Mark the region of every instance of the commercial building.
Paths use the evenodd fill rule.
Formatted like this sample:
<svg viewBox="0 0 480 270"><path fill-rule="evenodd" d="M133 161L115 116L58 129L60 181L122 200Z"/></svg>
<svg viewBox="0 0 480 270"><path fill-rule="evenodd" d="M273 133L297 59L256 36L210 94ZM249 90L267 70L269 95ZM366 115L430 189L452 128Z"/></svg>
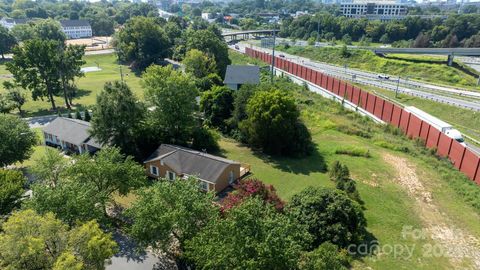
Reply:
<svg viewBox="0 0 480 270"><path fill-rule="evenodd" d="M68 39L85 38L92 37L93 33L92 34L92 29L90 23L86 20L61 20L60 23L62 27L62 29Z"/></svg>
<svg viewBox="0 0 480 270"><path fill-rule="evenodd" d="M372 20L380 20L385 21L389 20L402 19L407 15L407 5L391 1L383 1L379 2L367 1L355 1L351 3L344 3L340 4L342 14L346 17L351 18L366 18Z"/></svg>

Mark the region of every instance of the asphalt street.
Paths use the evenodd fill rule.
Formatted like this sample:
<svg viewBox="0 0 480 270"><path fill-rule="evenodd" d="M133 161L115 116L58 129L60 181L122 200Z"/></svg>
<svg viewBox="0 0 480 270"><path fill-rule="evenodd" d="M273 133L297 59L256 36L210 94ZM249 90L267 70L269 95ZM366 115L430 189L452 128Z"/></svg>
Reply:
<svg viewBox="0 0 480 270"><path fill-rule="evenodd" d="M369 85L388 90L428 99L434 101L477 111L480 111L480 100L476 101L476 97L480 98L480 93L456 89L420 82L407 81L406 79L400 79L399 83L390 76L390 79L379 79L379 74L351 69L347 67L340 67L315 61L305 58L277 51L276 56L283 55L284 58L296 63L308 66L323 73L337 77L341 79ZM271 49L266 49L255 46L252 47L258 50L271 53ZM244 52L246 46L251 46L245 44L238 44L241 52ZM445 95L461 94L466 98L464 99Z"/></svg>
<svg viewBox="0 0 480 270"><path fill-rule="evenodd" d="M347 68L347 74L345 74L345 69L339 68L338 67L322 63L314 62L309 59L290 55L277 51L276 55L284 54L285 58L296 63L308 66L316 70L347 80L352 80L352 74L349 74ZM438 102L450 103L451 105L458 104L455 106L464 105L467 109L469 105L471 109L480 111L480 103L475 103L444 96L432 94L428 92L424 92L407 88L402 86L397 90L406 94L414 95L437 101ZM377 87L395 91L396 87L392 87L391 84L385 83L385 80L378 80L376 73L374 79L369 75L372 73L365 72L367 75L363 77L359 75L355 77L355 82L377 86ZM474 152L480 155L480 148L473 144L467 142L467 147ZM239 43L239 50L235 49L235 45L231 45L230 48L245 54L245 47L250 45ZM254 46L255 49L271 53L271 50L268 50ZM365 73L360 70L359 73Z"/></svg>

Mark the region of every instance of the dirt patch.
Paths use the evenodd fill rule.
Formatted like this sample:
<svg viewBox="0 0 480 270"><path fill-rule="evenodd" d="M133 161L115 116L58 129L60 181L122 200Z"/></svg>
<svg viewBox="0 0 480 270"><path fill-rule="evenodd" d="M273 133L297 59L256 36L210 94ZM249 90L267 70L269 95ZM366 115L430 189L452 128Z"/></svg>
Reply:
<svg viewBox="0 0 480 270"><path fill-rule="evenodd" d="M416 203L416 208L425 227L422 230L426 237L431 238L436 244L431 247L423 247L424 256L438 256L447 257L455 269L480 269L480 243L479 239L460 228L456 227L450 219L443 213L439 210L431 193L422 183L416 172L416 168L407 159L389 154L384 154L383 158L389 164L396 169L397 173L396 181L406 190L410 197L414 198Z"/></svg>

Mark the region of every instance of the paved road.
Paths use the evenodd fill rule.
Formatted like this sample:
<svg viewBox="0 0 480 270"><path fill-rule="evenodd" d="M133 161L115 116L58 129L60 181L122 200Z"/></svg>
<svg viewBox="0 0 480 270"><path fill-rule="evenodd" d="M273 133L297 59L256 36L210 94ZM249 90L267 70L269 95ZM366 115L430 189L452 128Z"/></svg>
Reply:
<svg viewBox="0 0 480 270"><path fill-rule="evenodd" d="M451 89L420 82L409 82L405 80L400 80L398 91L402 93L427 99L463 108L471 109L476 111L480 111L480 101L476 101L476 97L480 97L480 93L468 92L470 100L466 100L459 98L452 97L447 95L459 94L458 91L462 91L464 90ZM283 54L286 59L312 68L322 72L345 80L352 81L393 91L396 91L397 87L397 80L387 80L378 78L378 74L374 73L339 67L325 63L318 62L310 60L310 59L288 54L283 52L277 52L277 55ZM256 50L260 50L271 53L271 50L261 48L254 46ZM241 53L244 51L246 44L239 44ZM424 88L436 89L438 91L427 90ZM422 87L415 87L415 85L421 85Z"/></svg>
<svg viewBox="0 0 480 270"><path fill-rule="evenodd" d="M310 60L305 58L301 58L294 56L289 55L282 52L286 57L293 61L304 65L308 65L315 69L323 72L328 73L326 69L318 68L325 64L310 61ZM474 152L480 155L480 147L470 143L467 143L467 147ZM245 44L239 44L239 52L245 53ZM356 81L368 84L373 80L365 79L361 81L357 78ZM384 88L388 87L388 84L381 82L380 88ZM458 100L447 97L441 96L441 98L448 100L456 101ZM403 87L399 87L399 91L406 91L410 89L404 89ZM342 72L336 71L331 73L342 75ZM471 105L480 107L480 103L474 103ZM437 98L433 94L430 98ZM418 94L427 95L427 94L421 92ZM350 75L347 79L351 80ZM232 49L235 49L234 46L231 46ZM256 49L264 50L260 48L256 48ZM376 77L374 81L378 79ZM266 51L269 52L271 51ZM338 76L341 77L343 76ZM418 92L420 91L415 91Z"/></svg>

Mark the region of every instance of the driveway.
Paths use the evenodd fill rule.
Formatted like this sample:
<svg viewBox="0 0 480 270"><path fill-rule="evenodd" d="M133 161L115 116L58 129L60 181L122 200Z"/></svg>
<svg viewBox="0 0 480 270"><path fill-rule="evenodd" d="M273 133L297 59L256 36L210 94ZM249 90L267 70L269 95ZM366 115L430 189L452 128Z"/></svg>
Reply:
<svg viewBox="0 0 480 270"><path fill-rule="evenodd" d="M117 231L113 233L114 240L118 243L119 247L119 252L111 258L111 264L106 266L106 270L172 270L177 269L175 263L165 258L161 258L149 251L139 251L136 244L134 240L122 233Z"/></svg>

